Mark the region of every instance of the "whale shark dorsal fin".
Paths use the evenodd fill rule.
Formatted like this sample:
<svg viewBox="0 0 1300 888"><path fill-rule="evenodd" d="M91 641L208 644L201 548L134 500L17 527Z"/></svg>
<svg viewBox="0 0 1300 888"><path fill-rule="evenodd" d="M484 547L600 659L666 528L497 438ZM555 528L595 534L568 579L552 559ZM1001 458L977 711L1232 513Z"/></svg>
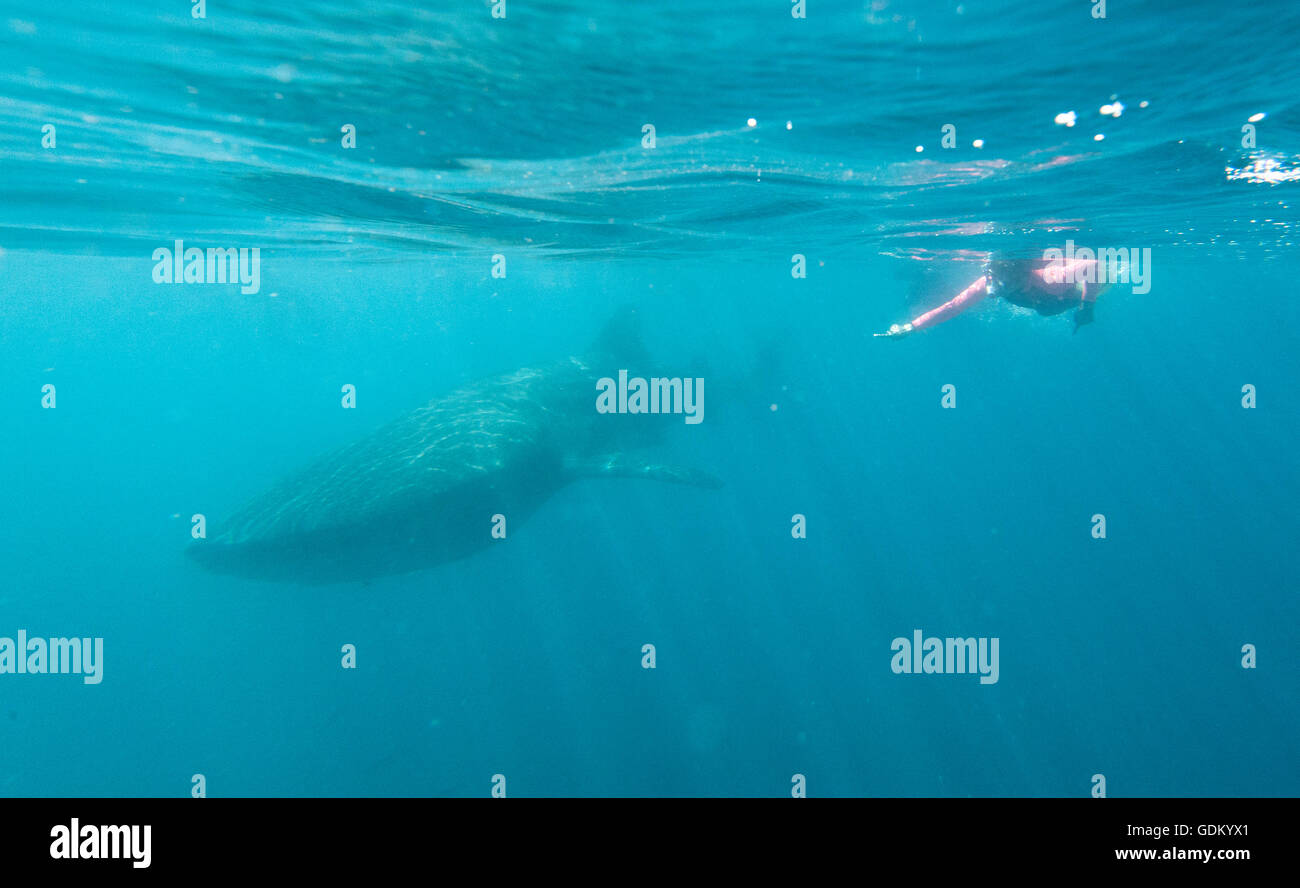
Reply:
<svg viewBox="0 0 1300 888"><path fill-rule="evenodd" d="M570 464L570 472L576 478L638 478L716 489L723 486L722 481L709 473L689 467L666 465L647 461L637 456L624 454L610 454Z"/></svg>
<svg viewBox="0 0 1300 888"><path fill-rule="evenodd" d="M623 306L605 323L590 349L591 354L608 359L614 359L623 363L625 369L630 366L643 366L648 356L641 335L640 319L635 309L630 306Z"/></svg>

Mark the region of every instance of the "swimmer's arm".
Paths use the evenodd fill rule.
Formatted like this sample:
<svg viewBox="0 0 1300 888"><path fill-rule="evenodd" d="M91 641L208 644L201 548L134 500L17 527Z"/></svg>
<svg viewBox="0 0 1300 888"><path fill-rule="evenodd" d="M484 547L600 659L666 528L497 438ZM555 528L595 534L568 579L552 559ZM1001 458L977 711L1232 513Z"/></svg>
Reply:
<svg viewBox="0 0 1300 888"><path fill-rule="evenodd" d="M888 332L873 334L878 337L895 337L905 335L914 331L936 325L962 312L988 294L989 279L988 275L983 275L969 285L960 293L942 305L921 315L904 325L892 325Z"/></svg>

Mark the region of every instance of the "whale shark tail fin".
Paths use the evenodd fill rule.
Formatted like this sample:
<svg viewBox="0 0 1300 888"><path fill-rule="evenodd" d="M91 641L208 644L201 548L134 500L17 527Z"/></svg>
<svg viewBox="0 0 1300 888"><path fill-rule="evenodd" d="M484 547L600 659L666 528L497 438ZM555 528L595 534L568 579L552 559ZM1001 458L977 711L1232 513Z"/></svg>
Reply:
<svg viewBox="0 0 1300 888"><path fill-rule="evenodd" d="M650 462L633 455L623 454L610 454L570 466L571 473L578 478L609 478L613 477L646 479L713 489L721 488L724 484L720 479L706 472L689 467L666 465Z"/></svg>
<svg viewBox="0 0 1300 888"><path fill-rule="evenodd" d="M618 310L605 324L589 350L594 354L604 356L620 361L624 366L644 367L648 360L648 354L642 341L640 319L635 309L626 304Z"/></svg>

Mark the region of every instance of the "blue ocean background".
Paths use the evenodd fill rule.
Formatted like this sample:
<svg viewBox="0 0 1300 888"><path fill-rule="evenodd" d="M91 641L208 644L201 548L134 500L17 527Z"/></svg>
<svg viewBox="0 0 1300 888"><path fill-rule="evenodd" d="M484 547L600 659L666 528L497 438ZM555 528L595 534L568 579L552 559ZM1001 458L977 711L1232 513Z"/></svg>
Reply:
<svg viewBox="0 0 1300 888"><path fill-rule="evenodd" d="M1292 3L1114 2L1098 20L1085 0L810 0L802 20L784 3L509 2L504 20L486 3L210 2L198 21L187 3L4 2L0 27L0 636L103 636L105 679L0 674L0 796L185 796L202 773L210 796L486 796L501 773L511 796L790 795L792 775L805 774L809 796L1080 796L1104 773L1109 796L1293 796L1300 792L1297 633L1297 192L1300 185L1300 8ZM370 582L311 587L208 575L184 557L195 512L212 527L279 478L438 395L483 376L583 352L609 317L630 304L659 367L706 380L705 422L675 429L662 457L721 476L719 491L627 480L587 480L562 490L505 541L462 562ZM1065 243L1152 249L1151 292L1109 291L1085 329L992 300L939 327L895 342L870 335L943 302L977 276L986 254L1029 256ZM1001 680L891 672L892 638L926 635L999 637ZM154 284L152 252L173 243L261 249L261 287ZM340 409L341 385L357 386L358 409ZM342 645L356 644L358 669L340 668ZM1243 125L1259 114L1255 147L1243 147ZM43 385L57 386L57 410L40 409ZM807 516L808 539L791 538L792 515ZM1107 516L1107 539L1091 538L1093 514ZM1244 644L1257 646L1258 669L1241 668ZM945 384L957 386L957 409L940 409ZM342 125L356 125L357 148L340 147ZM656 645L657 669L642 669L642 645ZM1242 409L1242 386L1256 386L1258 408Z"/></svg>

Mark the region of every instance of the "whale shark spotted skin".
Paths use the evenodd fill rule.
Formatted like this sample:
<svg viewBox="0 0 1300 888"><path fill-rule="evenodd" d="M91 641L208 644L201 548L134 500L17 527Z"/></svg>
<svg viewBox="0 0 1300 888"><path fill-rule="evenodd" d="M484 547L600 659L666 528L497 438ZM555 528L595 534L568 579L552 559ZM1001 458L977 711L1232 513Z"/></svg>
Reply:
<svg viewBox="0 0 1300 888"><path fill-rule="evenodd" d="M608 362L571 358L553 364L521 369L460 388L402 416L365 437L326 456L261 494L216 527L214 537L191 544L189 554L211 571L256 579L316 584L362 580L423 569L467 556L491 544L491 516L500 513L514 529L565 484L586 477L638 477L706 487L720 487L720 481L700 471L651 463L626 448L656 438L655 423L672 417L602 415L595 410L596 379L608 373Z"/></svg>

